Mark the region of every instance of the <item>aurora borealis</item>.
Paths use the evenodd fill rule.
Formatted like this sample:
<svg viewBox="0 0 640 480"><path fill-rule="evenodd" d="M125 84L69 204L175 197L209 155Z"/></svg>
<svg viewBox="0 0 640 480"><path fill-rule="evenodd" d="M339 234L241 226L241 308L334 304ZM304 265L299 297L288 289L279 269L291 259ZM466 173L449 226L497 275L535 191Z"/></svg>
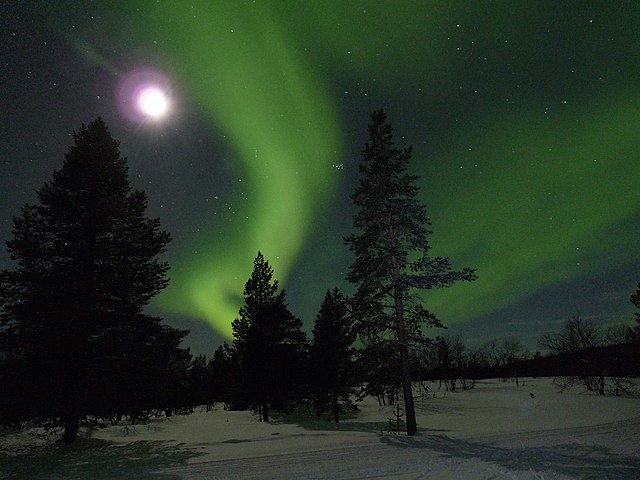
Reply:
<svg viewBox="0 0 640 480"><path fill-rule="evenodd" d="M426 304L457 334L472 340L487 336L516 335L528 342L577 311L601 324L633 322L629 298L640 280L640 101L638 53L640 49L640 5L636 2L550 2L332 1L269 1L115 2L29 2L1 6L2 118L0 153L3 190L0 225L2 239L10 238L11 218L60 165L72 130L102 115L129 160L133 184L149 193L149 209L175 237L166 256L172 267L170 286L151 307L176 325L194 329L193 348L209 353L216 347L199 326L210 325L219 337L228 336L255 253L260 249L287 290L290 307L310 326L328 287L345 286L344 275L351 259L341 240L350 231L353 209L350 199L370 111L382 107L387 111L399 146L414 145L413 168L421 177L423 199L433 221L433 253L451 257L455 267L477 267L479 280L443 291L427 292ZM119 85L139 71L159 72L171 94L171 111L156 123L123 114ZM11 265L3 251L0 266Z"/></svg>

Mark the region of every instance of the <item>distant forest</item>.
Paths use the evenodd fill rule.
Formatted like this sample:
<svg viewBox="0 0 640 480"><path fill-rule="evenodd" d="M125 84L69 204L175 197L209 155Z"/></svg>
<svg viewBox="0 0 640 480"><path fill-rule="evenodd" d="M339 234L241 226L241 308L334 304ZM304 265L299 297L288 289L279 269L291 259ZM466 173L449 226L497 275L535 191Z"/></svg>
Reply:
<svg viewBox="0 0 640 480"><path fill-rule="evenodd" d="M473 349L460 338L434 334L445 325L421 303L419 292L477 278L475 268L453 269L450 258L431 256L429 242L431 224L425 208L418 199L417 177L407 173L412 149L394 147L393 130L383 110L372 112L360 164L360 179L351 197L356 207L352 233L342 240L354 258L346 279L356 288L351 297L329 285L309 336L303 329L303 322L289 310L285 290L281 288L267 259L258 251L242 294L243 302L232 324L233 340L214 349L211 356L195 356L181 344L188 331L173 328L145 312L146 304L169 284L169 265L161 259L171 238L156 219L146 217L147 199L145 192L132 189L128 177L128 165L101 117L76 131L63 164L37 192L38 203L25 205L13 219L13 238L5 243L16 268L0 271L0 424L13 429L34 425L63 428L62 441L72 443L83 425L137 424L154 415L189 414L195 406L223 402L228 409L254 410L260 421L269 421L273 411L289 412L300 405L310 405L313 414L336 423L365 396L374 396L381 405L403 403L402 423L408 435L417 433L413 396L418 392L471 390L478 379L497 378L518 383L530 376L554 377L559 389L577 386L598 395L634 395L632 378L640 376L640 313L636 312L636 325L600 328L575 313L558 331L542 335L536 352L529 352L516 337L498 338ZM629 300L640 310L640 284Z"/></svg>

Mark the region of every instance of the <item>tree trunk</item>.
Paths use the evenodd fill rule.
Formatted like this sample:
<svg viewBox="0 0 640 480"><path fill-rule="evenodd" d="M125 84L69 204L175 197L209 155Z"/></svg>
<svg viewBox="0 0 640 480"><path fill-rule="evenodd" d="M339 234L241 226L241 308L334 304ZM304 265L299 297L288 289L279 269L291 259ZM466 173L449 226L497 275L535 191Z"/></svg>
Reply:
<svg viewBox="0 0 640 480"><path fill-rule="evenodd" d="M335 423L339 423L339 409L338 396L337 391L333 390L335 391L332 394L332 409Z"/></svg>
<svg viewBox="0 0 640 480"><path fill-rule="evenodd" d="M69 444L73 443L76 439L78 434L79 428L79 422L80 418L77 408L75 408L75 405L70 405L65 413L64 418L64 429L63 438L64 444Z"/></svg>
<svg viewBox="0 0 640 480"><path fill-rule="evenodd" d="M401 368L401 375L405 410L406 426L407 436L414 436L417 432L417 428L414 403L411 380L411 376L408 347L404 317L403 292L402 288L397 285L398 280L400 277L400 269L397 257L391 256L391 276L395 284L393 298L394 298L395 320L395 325L400 352ZM395 239L395 235L391 226L389 234L390 239Z"/></svg>
<svg viewBox="0 0 640 480"><path fill-rule="evenodd" d="M407 347L405 345L401 347L402 375L403 391L405 410L407 433L410 436L417 434L417 428L414 403L411 380L411 375Z"/></svg>
<svg viewBox="0 0 640 480"><path fill-rule="evenodd" d="M394 300L395 302L396 324L397 334L399 344L401 361L401 372L404 402L405 409L406 427L407 435L412 436L417 433L417 428L415 410L411 380L411 374L408 349L403 312L403 303L401 295L396 295Z"/></svg>
<svg viewBox="0 0 640 480"><path fill-rule="evenodd" d="M63 400L62 418L64 426L63 440L65 444L72 444L78 436L81 408L81 394L82 388L80 384L82 363L86 357L81 354L79 347L75 346L70 348L70 353L63 361L66 375L62 402ZM70 346L74 343L69 341Z"/></svg>

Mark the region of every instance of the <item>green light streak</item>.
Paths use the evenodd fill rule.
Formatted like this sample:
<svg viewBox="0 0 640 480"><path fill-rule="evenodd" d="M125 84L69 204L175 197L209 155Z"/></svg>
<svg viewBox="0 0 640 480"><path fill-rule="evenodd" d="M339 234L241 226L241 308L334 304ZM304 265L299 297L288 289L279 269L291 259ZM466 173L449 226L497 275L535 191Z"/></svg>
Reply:
<svg viewBox="0 0 640 480"><path fill-rule="evenodd" d="M429 291L427 304L448 322L457 322L500 309L548 286L557 285L604 270L626 258L638 239L626 233L611 234L618 225L633 218L640 210L640 193L636 181L640 176L635 134L640 128L640 97L634 92L619 92L617 97L604 99L599 103L572 109L548 120L538 110L518 117L492 121L490 116L479 121L489 126L478 137L470 136L460 145L472 145L473 149L447 152L446 158L434 159L431 165L448 165L448 172L438 167L438 173L423 171L426 179L438 174L445 186L430 202L435 229L434 251L453 257L458 264L477 266L479 278L473 285L458 285L446 291Z"/></svg>
<svg viewBox="0 0 640 480"><path fill-rule="evenodd" d="M170 44L163 52L181 66L180 77L215 127L226 135L237 154L241 164L244 201L234 203L232 224L222 226L220 233L207 235L208 246L200 256L182 252L172 273L172 284L158 299L159 306L168 311L206 319L218 331L229 337L231 320L236 316L239 306L238 297L250 272L252 260L260 249L273 266L282 283L307 239L313 221L332 192L338 178L331 166L339 152L337 117L325 92L284 32L285 27L272 17L269 8L237 2L204 3L199 5L196 19L185 5L162 9L140 2L150 39L156 33Z"/></svg>
<svg viewBox="0 0 640 480"><path fill-rule="evenodd" d="M105 70L116 76L122 73L113 65L107 57L87 41L68 39L69 44L73 45L82 58L91 64L99 66ZM64 32L64 30L60 29L61 36L69 36L68 32Z"/></svg>

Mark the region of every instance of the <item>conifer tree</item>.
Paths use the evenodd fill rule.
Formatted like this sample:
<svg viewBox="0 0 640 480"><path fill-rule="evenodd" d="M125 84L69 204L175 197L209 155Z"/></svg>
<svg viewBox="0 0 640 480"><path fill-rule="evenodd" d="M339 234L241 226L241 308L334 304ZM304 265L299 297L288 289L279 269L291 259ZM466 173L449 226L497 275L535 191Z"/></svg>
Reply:
<svg viewBox="0 0 640 480"><path fill-rule="evenodd" d="M240 374L236 402L257 410L261 421L268 422L270 408L287 408L295 398L300 385L302 372L301 367L308 350L308 341L302 329L302 321L291 313L286 303L286 290L279 290L279 282L273 278L273 270L259 251L254 261L253 271L244 288L244 303L239 311L239 315L232 323L234 357Z"/></svg>
<svg viewBox="0 0 640 480"><path fill-rule="evenodd" d="M337 287L327 291L315 321L314 327L312 331L313 338L310 352L311 376L314 387L316 410L317 415L328 409L331 413L331 417L335 422L339 422L340 401L350 402L349 396L352 392L355 378L353 371L353 344L355 340L355 336L352 330L344 296Z"/></svg>
<svg viewBox="0 0 640 480"><path fill-rule="evenodd" d="M227 404L231 402L232 398L233 385L232 348L225 342L215 350L215 351L209 363L209 367L211 378L211 387L210 396L213 401L221 401Z"/></svg>
<svg viewBox="0 0 640 480"><path fill-rule="evenodd" d="M450 259L443 257L431 257L428 239L430 222L424 206L418 199L417 177L406 172L412 152L410 147L402 150L394 148L393 131L382 109L372 113L368 129L368 140L361 155L359 182L351 198L358 209L352 222L356 233L345 237L345 244L355 255L355 260L350 268L347 278L357 289L354 300L358 333L364 345L382 340L394 343L400 360L400 373L405 408L407 435L414 435L417 430L411 385L409 353L411 342L420 336L422 326L442 325L433 314L426 310L414 294L416 290L451 286L455 281L475 279L475 271L468 268L458 271L452 270Z"/></svg>
<svg viewBox="0 0 640 480"><path fill-rule="evenodd" d="M159 259L170 239L169 233L160 229L159 220L144 217L147 204L145 192L132 190L128 178L127 162L120 154L118 142L112 138L104 121L99 118L73 134L74 145L70 146L61 169L54 171L53 178L37 192L38 204L27 204L13 220L13 238L7 242L7 251L18 267L0 272L0 331L5 356L13 366L8 396L21 399L23 410L17 413L17 421L33 419L42 421L61 419L64 426L64 441L70 444L76 437L81 416L93 409L105 413L126 401L114 398L132 385L131 358L146 359L146 368L136 372L145 377L163 365L148 358L163 339L177 339L170 345L174 352L185 332L160 325L160 320L143 313L144 306L168 284L168 264Z"/></svg>

